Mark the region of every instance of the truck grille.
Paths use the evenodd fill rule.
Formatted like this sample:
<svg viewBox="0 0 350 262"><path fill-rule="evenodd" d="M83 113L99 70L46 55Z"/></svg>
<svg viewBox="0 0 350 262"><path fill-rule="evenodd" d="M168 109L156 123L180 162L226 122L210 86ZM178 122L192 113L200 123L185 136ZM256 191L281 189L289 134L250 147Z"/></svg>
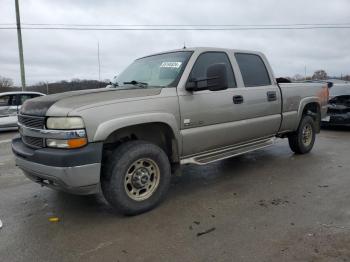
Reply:
<svg viewBox="0 0 350 262"><path fill-rule="evenodd" d="M24 143L30 147L35 148L40 148L44 147L44 139L40 138L26 136L22 136L22 139L23 143Z"/></svg>
<svg viewBox="0 0 350 262"><path fill-rule="evenodd" d="M45 125L45 118L43 117L32 116L24 115L18 115L18 122L22 125L26 127L37 129L43 129ZM42 138L33 137L29 136L25 136L21 135L22 141L28 146L34 148L43 148L44 146L44 139Z"/></svg>
<svg viewBox="0 0 350 262"><path fill-rule="evenodd" d="M45 124L45 118L43 117L30 116L24 115L18 115L18 122L23 125L27 127L39 129L43 129Z"/></svg>

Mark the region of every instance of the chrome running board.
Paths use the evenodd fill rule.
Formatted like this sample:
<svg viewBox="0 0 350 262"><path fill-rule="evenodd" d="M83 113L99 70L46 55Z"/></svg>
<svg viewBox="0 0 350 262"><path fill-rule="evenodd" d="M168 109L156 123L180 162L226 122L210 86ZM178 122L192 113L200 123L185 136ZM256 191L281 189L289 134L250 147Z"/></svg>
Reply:
<svg viewBox="0 0 350 262"><path fill-rule="evenodd" d="M181 164L192 164L203 165L235 156L236 156L253 151L264 148L270 146L274 144L275 138L271 138L248 143L241 145L237 146L227 147L214 151L206 152L202 154L181 159Z"/></svg>

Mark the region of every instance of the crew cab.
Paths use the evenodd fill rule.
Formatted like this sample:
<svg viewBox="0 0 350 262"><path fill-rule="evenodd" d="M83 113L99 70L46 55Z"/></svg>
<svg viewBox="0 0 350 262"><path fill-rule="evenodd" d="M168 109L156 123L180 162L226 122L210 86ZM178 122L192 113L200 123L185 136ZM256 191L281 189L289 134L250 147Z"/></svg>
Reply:
<svg viewBox="0 0 350 262"><path fill-rule="evenodd" d="M314 145L316 133L320 132L320 119L324 117L327 109L328 95L328 83L278 83L265 56L261 52L214 48L187 48L155 54L137 59L118 76L108 88L70 92L46 96L25 102L19 116L20 137L13 140L12 147L18 165L29 178L36 182L49 187L77 194L96 194L101 188L104 196L109 203L123 214L134 215L150 210L160 203L169 188L171 175L179 171L179 166L185 164L203 165L272 145L276 137L288 138L290 147L296 154L307 154Z"/></svg>

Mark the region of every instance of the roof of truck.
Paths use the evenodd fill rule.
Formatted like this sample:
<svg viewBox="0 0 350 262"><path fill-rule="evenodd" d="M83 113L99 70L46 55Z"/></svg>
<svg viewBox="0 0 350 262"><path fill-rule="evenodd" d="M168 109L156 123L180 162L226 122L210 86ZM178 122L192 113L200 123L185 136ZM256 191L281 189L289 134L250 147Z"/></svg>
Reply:
<svg viewBox="0 0 350 262"><path fill-rule="evenodd" d="M139 59L142 58L157 55L168 53L186 51L193 51L206 52L210 51L215 52L221 52L226 51L238 53L249 53L254 54L263 55L263 53L258 51L245 50L235 49L226 48L210 47L184 47L186 48L176 49L171 50L155 53L145 56L139 58Z"/></svg>

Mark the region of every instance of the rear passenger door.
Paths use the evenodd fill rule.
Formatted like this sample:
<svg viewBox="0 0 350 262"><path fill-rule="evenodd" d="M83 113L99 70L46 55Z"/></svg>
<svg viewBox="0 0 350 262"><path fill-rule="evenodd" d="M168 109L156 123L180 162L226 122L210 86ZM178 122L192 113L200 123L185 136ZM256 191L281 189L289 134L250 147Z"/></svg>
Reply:
<svg viewBox="0 0 350 262"><path fill-rule="evenodd" d="M234 56L239 70L241 74L243 85L241 88L237 88L236 95L240 97L242 101L235 111L236 113L234 121L236 122L235 132L241 134L237 136L237 143L274 136L278 130L281 122L281 94L279 88L274 82L272 78L272 74L268 71L269 66L265 58L257 54L249 53L235 53Z"/></svg>

